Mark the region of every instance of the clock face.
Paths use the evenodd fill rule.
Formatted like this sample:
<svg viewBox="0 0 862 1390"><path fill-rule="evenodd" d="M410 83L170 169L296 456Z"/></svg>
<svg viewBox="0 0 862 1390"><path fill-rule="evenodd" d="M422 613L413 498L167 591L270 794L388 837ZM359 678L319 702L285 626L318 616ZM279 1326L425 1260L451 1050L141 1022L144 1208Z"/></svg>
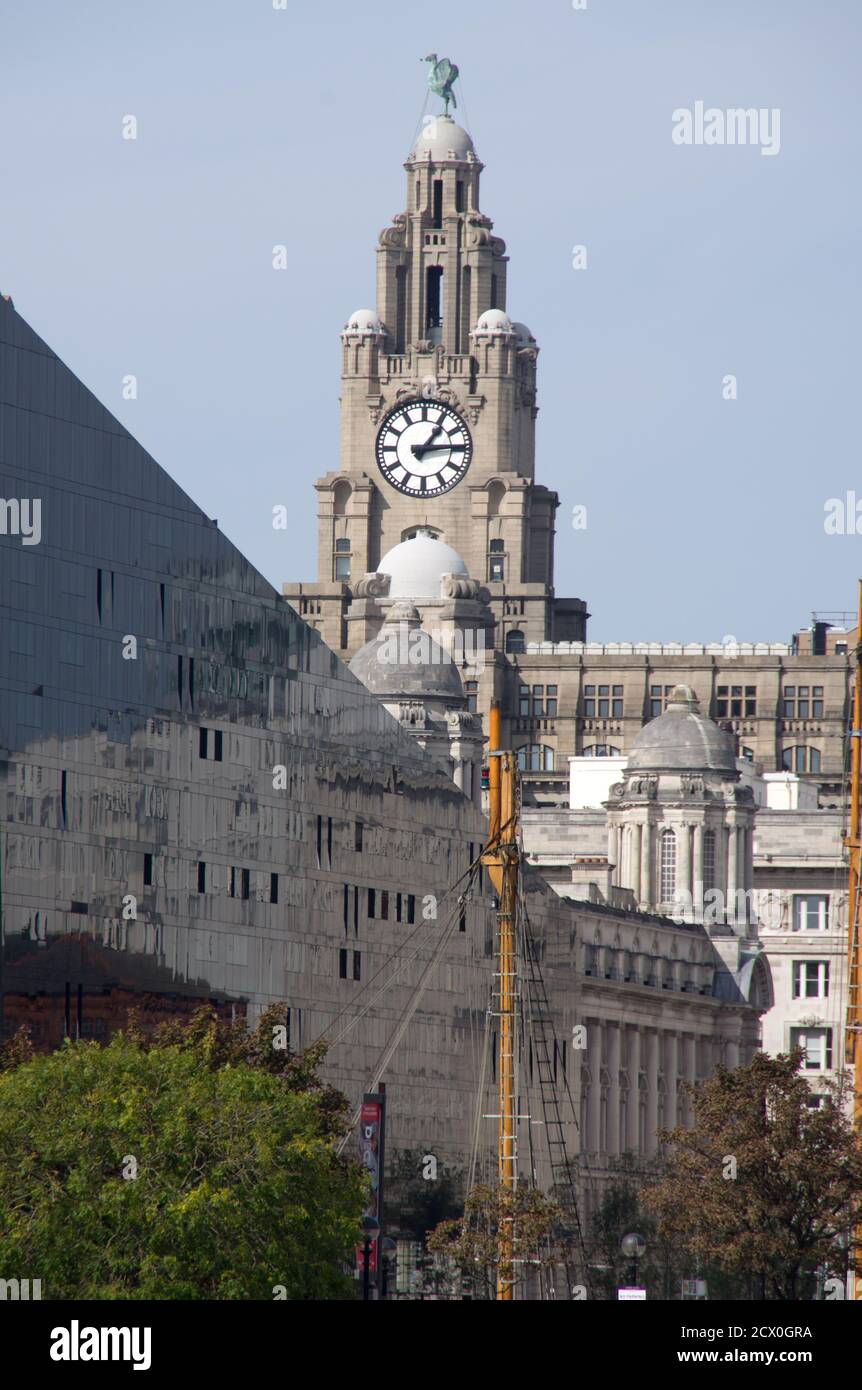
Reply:
<svg viewBox="0 0 862 1390"><path fill-rule="evenodd" d="M465 475L472 456L472 440L466 424L450 407L434 400L423 400L398 406L387 415L378 433L376 448L378 465L384 477L397 490L409 496L430 497L442 495L456 486Z"/></svg>

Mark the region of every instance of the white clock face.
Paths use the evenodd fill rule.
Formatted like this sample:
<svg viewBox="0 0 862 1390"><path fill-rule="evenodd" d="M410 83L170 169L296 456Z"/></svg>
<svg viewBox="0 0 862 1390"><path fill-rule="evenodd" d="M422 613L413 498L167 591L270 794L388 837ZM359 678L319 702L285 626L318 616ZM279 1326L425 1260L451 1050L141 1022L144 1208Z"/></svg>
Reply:
<svg viewBox="0 0 862 1390"><path fill-rule="evenodd" d="M433 497L446 493L457 485L465 475L472 456L472 441L466 425L456 412L440 402L429 400L408 403L391 410L378 431L376 450L379 468L388 482L399 491L410 496Z"/></svg>

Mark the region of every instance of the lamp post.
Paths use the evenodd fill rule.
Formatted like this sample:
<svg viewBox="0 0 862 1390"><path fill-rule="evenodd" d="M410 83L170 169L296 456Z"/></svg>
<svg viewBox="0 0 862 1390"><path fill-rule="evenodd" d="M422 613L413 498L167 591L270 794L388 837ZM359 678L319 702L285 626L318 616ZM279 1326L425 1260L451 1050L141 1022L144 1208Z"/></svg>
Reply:
<svg viewBox="0 0 862 1390"><path fill-rule="evenodd" d="M370 1252L372 1239L379 1235L380 1225L376 1218L372 1216L363 1216L362 1225L364 1235L363 1246L363 1301L370 1301Z"/></svg>
<svg viewBox="0 0 862 1390"><path fill-rule="evenodd" d="M645 1291L641 1291L638 1287L638 1261L643 1258L647 1247L644 1239L640 1234L632 1232L625 1235L620 1243L622 1252L630 1262L629 1277L630 1288L645 1296Z"/></svg>

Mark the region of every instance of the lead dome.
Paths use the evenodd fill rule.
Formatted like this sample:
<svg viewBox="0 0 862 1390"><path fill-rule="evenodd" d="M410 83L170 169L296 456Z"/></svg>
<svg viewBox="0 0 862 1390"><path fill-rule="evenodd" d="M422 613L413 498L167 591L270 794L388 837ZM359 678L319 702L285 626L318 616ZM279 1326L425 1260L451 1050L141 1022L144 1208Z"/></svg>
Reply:
<svg viewBox="0 0 862 1390"><path fill-rule="evenodd" d="M671 690L665 712L645 725L634 738L626 770L660 771L667 770L709 770L736 773L736 760L734 738L700 713L698 700L693 690L686 685L677 685Z"/></svg>
<svg viewBox="0 0 862 1390"><path fill-rule="evenodd" d="M470 135L449 116L439 115L427 120L417 137L409 157L410 162L422 161L443 162L450 160L460 161L475 160L475 150Z"/></svg>
<svg viewBox="0 0 862 1390"><path fill-rule="evenodd" d="M462 557L451 547L430 535L421 533L395 546L385 555L377 567L379 572L390 576L389 598L401 599L424 598L439 598L442 575L450 573L468 577L468 570Z"/></svg>
<svg viewBox="0 0 862 1390"><path fill-rule="evenodd" d="M350 315L342 330L343 334L381 334L386 330L375 310L368 308L363 308L355 311Z"/></svg>
<svg viewBox="0 0 862 1390"><path fill-rule="evenodd" d="M515 327L506 312L497 308L487 309L479 318L474 333L496 333L511 334L515 331Z"/></svg>

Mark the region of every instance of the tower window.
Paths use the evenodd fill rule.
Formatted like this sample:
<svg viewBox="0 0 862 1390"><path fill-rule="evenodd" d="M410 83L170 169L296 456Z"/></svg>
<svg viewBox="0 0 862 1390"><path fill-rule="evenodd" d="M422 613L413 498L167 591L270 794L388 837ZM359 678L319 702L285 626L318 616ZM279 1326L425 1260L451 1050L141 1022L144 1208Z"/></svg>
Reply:
<svg viewBox="0 0 862 1390"><path fill-rule="evenodd" d="M493 539L489 541L488 578L490 582L505 582L505 542L501 539Z"/></svg>
<svg viewBox="0 0 862 1390"><path fill-rule="evenodd" d="M443 184L442 180L435 180L433 186L433 211L432 226L436 229L442 228L443 222Z"/></svg>
<svg viewBox="0 0 862 1390"><path fill-rule="evenodd" d="M464 687L467 700L467 707L468 711L475 713L478 707L478 681L474 680L469 680L464 682Z"/></svg>
<svg viewBox="0 0 862 1390"><path fill-rule="evenodd" d="M524 654L526 650L526 646L525 637L523 631L516 629L512 629L506 634L505 650L507 654Z"/></svg>
<svg viewBox="0 0 862 1390"><path fill-rule="evenodd" d="M349 538L337 538L335 542L334 567L334 578L336 582L348 582L351 576L351 542Z"/></svg>
<svg viewBox="0 0 862 1390"><path fill-rule="evenodd" d="M443 268L438 266L428 267L427 276L427 291L426 300L427 304L426 323L426 330L431 331L441 329L443 324L442 315L442 292Z"/></svg>
<svg viewBox="0 0 862 1390"><path fill-rule="evenodd" d="M464 210L464 185L463 181L459 180L456 183L456 211L460 212Z"/></svg>
<svg viewBox="0 0 862 1390"><path fill-rule="evenodd" d="M498 278L496 274L492 274L491 279L491 298L490 309L501 307L498 303Z"/></svg>

